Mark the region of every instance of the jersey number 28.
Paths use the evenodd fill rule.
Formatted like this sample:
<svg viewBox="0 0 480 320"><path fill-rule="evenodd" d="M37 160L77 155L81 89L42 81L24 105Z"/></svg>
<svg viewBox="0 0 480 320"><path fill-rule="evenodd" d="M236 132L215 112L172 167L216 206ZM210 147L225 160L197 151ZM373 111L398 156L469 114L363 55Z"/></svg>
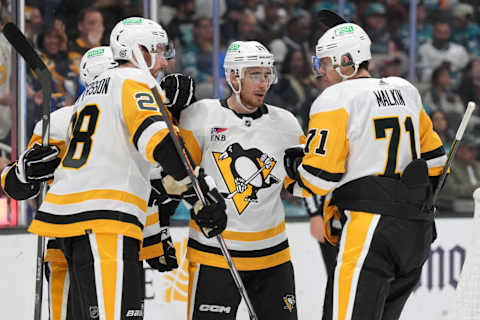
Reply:
<svg viewBox="0 0 480 320"><path fill-rule="evenodd" d="M62 162L63 167L78 169L85 165L89 157L93 141L92 136L94 135L97 124L100 111L96 104L90 104L92 105L87 105L77 114L76 112L72 117L71 124L73 128L68 147L64 158Z"/></svg>

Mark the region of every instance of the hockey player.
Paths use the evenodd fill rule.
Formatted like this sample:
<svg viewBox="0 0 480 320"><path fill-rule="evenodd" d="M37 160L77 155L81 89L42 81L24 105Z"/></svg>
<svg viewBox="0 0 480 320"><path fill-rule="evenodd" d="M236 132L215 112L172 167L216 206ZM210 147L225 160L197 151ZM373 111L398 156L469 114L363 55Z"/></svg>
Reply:
<svg viewBox="0 0 480 320"><path fill-rule="evenodd" d="M153 77L165 66L170 53L167 35L161 26L151 20L135 17L121 20L113 30L110 39L110 46L119 66L105 72L89 84L77 102L65 155L55 173L55 178L28 231L44 236L56 237L67 260L72 280L73 303L80 309L76 313L83 318L118 319L143 319L142 301L141 268L138 262L142 231L146 218L147 202L149 197L148 182L151 165L157 163L177 181L175 186L182 189L182 196L187 197L195 206L194 218L207 231L206 235L212 237L223 231L226 220L223 198L216 197L215 187L207 184L205 174L197 176L207 198L217 200L204 207L197 199L186 172L173 148L170 136L146 81L146 74L139 67L139 59L145 59Z"/></svg>
<svg viewBox="0 0 480 320"><path fill-rule="evenodd" d="M40 149L34 144L41 144L41 121L37 124L27 150L22 154L20 164L14 163L4 171L2 187L9 196L17 200L22 200L32 198L38 194L40 182L52 179L54 171L64 154L66 135L74 107L65 107L52 113L50 122L51 126L50 147L42 149L47 157L43 163L30 163L32 154L39 156ZM142 247L139 254L141 260L146 260L151 267L162 272L173 270L178 266L173 245L168 229L168 218L175 210L176 204L161 205L165 200L153 191L148 202L148 213L143 231L143 238ZM49 283L49 312L51 320L73 319L72 306L64 302L69 293L69 282L67 262L56 241L52 239L47 242L47 249L45 257L45 269L46 277ZM88 84L104 71L118 65L113 59L110 47L97 47L91 49L84 54L80 66L80 77L83 84ZM171 87L166 88L166 96L181 96L185 90L187 95L192 95L191 90L179 89ZM162 229L158 220L163 222ZM162 214L159 220L159 209ZM48 159L49 153L53 157ZM168 81L169 77L163 81Z"/></svg>
<svg viewBox="0 0 480 320"><path fill-rule="evenodd" d="M428 256L431 243L436 237L433 214L431 207L431 185L441 173L446 159L441 141L432 128L432 122L424 111L418 90L406 80L398 77L372 78L368 71L368 62L371 58L369 37L359 25L348 23L342 23L329 29L318 41L313 62L319 75L327 78L333 85L327 88L314 102L311 109L307 140L301 165L290 168L293 178L309 193L324 195L330 192L325 215L325 234L330 241L339 243L339 251L334 272L329 274L324 303L323 320L367 319L397 320L406 301L419 279L423 265ZM330 225L334 222L343 224L340 237L332 235Z"/></svg>
<svg viewBox="0 0 480 320"><path fill-rule="evenodd" d="M232 43L228 48L224 64L226 78L233 92L227 100L207 99L198 101L181 112L180 119L182 137L194 145L190 150L192 157L214 180L226 199L228 220L228 225L223 235L259 319L297 319L295 296L294 275L285 227L285 216L280 194L285 179L291 181L286 175L282 160L284 149L298 144L303 131L294 116L289 111L263 103L265 95L275 79L274 57L261 43L254 41ZM191 219L187 253L189 268L188 319L235 319L241 297L229 273L227 264L216 241L205 238L196 222Z"/></svg>

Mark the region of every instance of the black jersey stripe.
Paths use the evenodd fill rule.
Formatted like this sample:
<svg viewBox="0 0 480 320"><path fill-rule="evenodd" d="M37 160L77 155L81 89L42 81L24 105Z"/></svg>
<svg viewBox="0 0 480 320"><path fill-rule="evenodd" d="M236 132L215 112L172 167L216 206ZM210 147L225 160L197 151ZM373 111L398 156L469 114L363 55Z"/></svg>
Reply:
<svg viewBox="0 0 480 320"><path fill-rule="evenodd" d="M157 233L157 234L144 238L143 243L143 247L148 247L156 244L161 243L161 233Z"/></svg>
<svg viewBox="0 0 480 320"><path fill-rule="evenodd" d="M54 224L70 224L74 223L87 221L92 220L112 220L124 222L133 224L143 229L143 225L141 223L138 218L133 215L117 211L109 210L96 210L94 211L85 211L74 214L64 215L59 215L51 214L39 211L35 214L35 219L43 222Z"/></svg>
<svg viewBox="0 0 480 320"><path fill-rule="evenodd" d="M342 179L343 173L333 173L307 165L302 165L303 168L309 173L324 180L331 182L338 182Z"/></svg>
<svg viewBox="0 0 480 320"><path fill-rule="evenodd" d="M441 146L431 151L423 153L421 153L421 158L428 161L429 160L445 155L445 150L444 152L443 146Z"/></svg>
<svg viewBox="0 0 480 320"><path fill-rule="evenodd" d="M138 141L140 138L143 132L152 124L156 122L163 121L164 121L162 116L156 115L146 117L137 129L134 134L133 138L133 142L136 149L138 150Z"/></svg>
<svg viewBox="0 0 480 320"><path fill-rule="evenodd" d="M229 250L232 257L244 257L249 258L262 257L274 254L288 248L289 247L288 240L286 240L281 243L272 247L264 249L243 251L237 250ZM201 251L219 255L222 255L222 252L220 248L213 247L202 244L195 240L190 238L188 241L188 246L194 249Z"/></svg>

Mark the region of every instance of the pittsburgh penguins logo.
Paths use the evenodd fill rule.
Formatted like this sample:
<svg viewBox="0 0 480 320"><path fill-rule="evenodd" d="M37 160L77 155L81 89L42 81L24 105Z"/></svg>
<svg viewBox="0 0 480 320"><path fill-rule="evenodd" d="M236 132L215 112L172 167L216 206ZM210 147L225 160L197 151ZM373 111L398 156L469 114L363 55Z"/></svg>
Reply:
<svg viewBox="0 0 480 320"><path fill-rule="evenodd" d="M278 178L271 174L271 172L277 162L274 158L258 149L254 148L245 150L239 143L233 143L226 148L224 152L213 152L214 158L228 189L229 193L223 193L224 197L233 201L239 214L243 212L250 203L258 202L257 192L261 189L269 187L280 182Z"/></svg>

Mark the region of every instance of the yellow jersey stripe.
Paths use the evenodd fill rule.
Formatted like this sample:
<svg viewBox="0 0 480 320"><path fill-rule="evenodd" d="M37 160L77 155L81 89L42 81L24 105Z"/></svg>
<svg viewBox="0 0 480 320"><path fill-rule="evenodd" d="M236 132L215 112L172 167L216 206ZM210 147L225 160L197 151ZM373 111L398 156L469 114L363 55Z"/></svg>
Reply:
<svg viewBox="0 0 480 320"><path fill-rule="evenodd" d="M156 213L151 214L146 217L146 221L145 226L146 227L150 226L154 224L159 223L159 216L158 212L154 212Z"/></svg>
<svg viewBox="0 0 480 320"><path fill-rule="evenodd" d="M86 234L86 230L90 230L94 233L123 234L122 235L143 241L143 236L141 228L131 223L116 220L102 219L90 220L66 224L60 224L44 222L34 219L29 228L28 231L41 236L54 238L55 237L70 237L84 235Z"/></svg>
<svg viewBox="0 0 480 320"><path fill-rule="evenodd" d="M5 192L6 182L6 178L11 169L14 168L17 162L15 162L15 163L11 165L6 167L1 173L1 179L0 184L1 182L1 187Z"/></svg>
<svg viewBox="0 0 480 320"><path fill-rule="evenodd" d="M275 227L261 231L255 232L244 232L232 231L226 230L222 232L222 235L225 240L241 241L250 242L259 241L271 238L275 236L284 232L286 228L285 225L285 221L283 221ZM201 233L201 231L198 225L191 219L189 226Z"/></svg>
<svg viewBox="0 0 480 320"><path fill-rule="evenodd" d="M58 205L72 204L90 200L117 200L123 202L129 203L134 205L144 212L146 212L147 208L147 202L141 198L135 195L128 192L118 190L108 189L97 189L93 190L75 193L65 194L59 194L47 193L47 196L45 198L45 202L47 202Z"/></svg>
<svg viewBox="0 0 480 320"><path fill-rule="evenodd" d="M202 160L202 151L197 140L196 139L192 131L179 127L180 134L184 142L184 143L188 150L196 166L199 166Z"/></svg>
<svg viewBox="0 0 480 320"><path fill-rule="evenodd" d="M162 243L158 243L153 245L141 248L139 254L139 260L145 260L153 258L162 256L164 253Z"/></svg>
<svg viewBox="0 0 480 320"><path fill-rule="evenodd" d="M290 249L289 247L276 253L266 256L249 258L239 257L233 257L233 261L238 270L248 271L264 269L276 266L282 264L291 260L290 253ZM206 265L227 269L229 268L224 257L220 255L205 252L188 247L187 252L187 258L191 262L197 262Z"/></svg>
<svg viewBox="0 0 480 320"><path fill-rule="evenodd" d="M154 134L148 142L146 148L146 156L147 158L150 162L155 164L156 162L154 158L154 153L155 149L165 137L169 134L169 129L165 128Z"/></svg>

